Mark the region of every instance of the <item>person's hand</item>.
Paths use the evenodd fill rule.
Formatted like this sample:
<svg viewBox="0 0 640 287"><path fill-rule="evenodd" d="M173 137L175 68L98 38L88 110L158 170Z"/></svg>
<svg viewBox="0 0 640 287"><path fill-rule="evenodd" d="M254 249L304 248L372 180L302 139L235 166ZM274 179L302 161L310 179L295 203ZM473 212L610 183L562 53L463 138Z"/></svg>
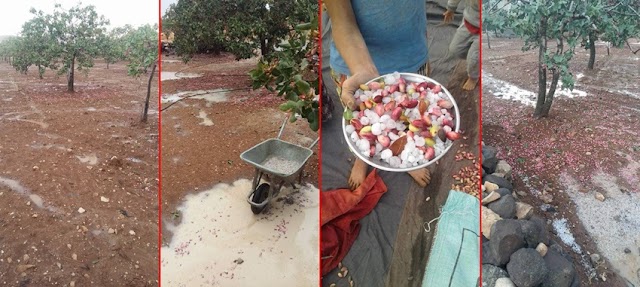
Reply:
<svg viewBox="0 0 640 287"><path fill-rule="evenodd" d="M452 21L454 16L454 14L455 12L451 10L447 10L443 15L444 15L444 23L448 23Z"/></svg>
<svg viewBox="0 0 640 287"><path fill-rule="evenodd" d="M340 97L342 105L354 111L355 107L355 101L354 94L359 88L361 84L364 84L380 75L375 71L368 71L366 72L359 72L355 73L350 77L344 81Z"/></svg>

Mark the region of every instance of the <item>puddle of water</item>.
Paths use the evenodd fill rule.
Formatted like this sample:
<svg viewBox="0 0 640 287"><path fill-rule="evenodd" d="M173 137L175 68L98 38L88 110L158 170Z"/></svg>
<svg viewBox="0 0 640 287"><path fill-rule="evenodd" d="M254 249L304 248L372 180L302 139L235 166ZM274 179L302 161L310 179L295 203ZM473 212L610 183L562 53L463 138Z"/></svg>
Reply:
<svg viewBox="0 0 640 287"><path fill-rule="evenodd" d="M42 208L44 207L44 203L43 199L39 196L35 194L30 194L29 197L30 200L40 208Z"/></svg>
<svg viewBox="0 0 640 287"><path fill-rule="evenodd" d="M242 178L231 185L221 184L209 190L196 194L188 195L180 208L182 224L170 228L174 231L171 243L162 248L162 268L167 271L162 275L162 285L179 286L187 282L192 286L310 286L317 284L319 270L317 266L318 242L318 189L309 185L301 188L300 192L289 194L294 203L283 200L279 202L273 201L270 208L266 214L256 216L251 211L246 199L247 194L251 187L251 181ZM281 196L288 194L292 191L282 189ZM243 264L233 263L237 259L243 259Z"/></svg>
<svg viewBox="0 0 640 287"><path fill-rule="evenodd" d="M580 183L569 174L563 173L560 177L560 181L567 189L567 193L575 204L577 214L590 236L595 242L601 255L607 258L617 273L636 286L640 286L640 275L638 271L640 267L640 240L640 217L636 216L640 213L640 193L636 192L623 193L617 182L617 177L598 171L592 177L592 183L601 189L600 191L605 195L606 200L602 202L595 199L593 191L585 193L580 192ZM628 247L632 252L628 255L623 251Z"/></svg>
<svg viewBox="0 0 640 287"><path fill-rule="evenodd" d="M192 73L186 73L174 72L162 71L161 74L161 79L162 81L171 80L177 80L185 78L193 78L202 77L202 74Z"/></svg>
<svg viewBox="0 0 640 287"><path fill-rule="evenodd" d="M516 101L529 106L535 106L537 97L537 93L523 89L508 82L495 78L489 73L483 71L482 79L483 87L486 85L487 89L492 92L494 96L506 100ZM573 92L562 88L562 84L558 82L558 86L554 96L555 98L562 97L571 98L580 97L584 97L588 94L586 92L574 89Z"/></svg>
<svg viewBox="0 0 640 287"><path fill-rule="evenodd" d="M97 156L94 154L96 153L94 153L84 156L76 156L77 159L81 161L79 162L85 163L91 165L96 165L98 161Z"/></svg>
<svg viewBox="0 0 640 287"><path fill-rule="evenodd" d="M63 151L71 151L71 149L70 149L65 146L57 144L33 144L29 146L34 149L45 149L50 150L48 149L54 148Z"/></svg>
<svg viewBox="0 0 640 287"><path fill-rule="evenodd" d="M45 208L52 212L58 212L58 209L50 205L45 206L43 199L39 195L31 193L28 189L21 185L18 181L7 178L0 176L0 185L3 185L15 192L19 195L26 197L34 204L39 208Z"/></svg>
<svg viewBox="0 0 640 287"><path fill-rule="evenodd" d="M200 110L199 115L197 118L202 119L202 122L198 124L208 126L213 126L213 122L208 116L206 112L202 110Z"/></svg>
<svg viewBox="0 0 640 287"><path fill-rule="evenodd" d="M228 94L228 89L216 89L214 90L202 90L181 92L176 94L162 95L161 103L171 103L176 102L184 98L205 100L207 103L207 107L209 107L214 103L226 102L228 99L226 95Z"/></svg>
<svg viewBox="0 0 640 287"><path fill-rule="evenodd" d="M136 158L130 157L128 158L126 158L126 160L136 163L145 163L144 161Z"/></svg>

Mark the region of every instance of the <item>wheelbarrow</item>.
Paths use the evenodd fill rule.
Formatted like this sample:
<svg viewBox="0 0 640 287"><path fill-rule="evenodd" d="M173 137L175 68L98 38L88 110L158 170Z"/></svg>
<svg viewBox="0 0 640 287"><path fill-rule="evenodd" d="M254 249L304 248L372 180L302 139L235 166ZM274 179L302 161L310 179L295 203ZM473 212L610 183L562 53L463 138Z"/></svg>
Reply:
<svg viewBox="0 0 640 287"><path fill-rule="evenodd" d="M282 187L288 184L295 189L297 189L296 182L301 185L302 181L302 174L306 163L313 153L311 149L318 143L319 137L307 148L281 140L281 137L289 118L288 116L284 121L276 138L269 139L243 152L240 156L242 160L255 167L255 173L252 184L252 188L249 193L247 200L254 214L259 214L267 207L271 200L277 197ZM261 183L263 176L267 178L264 183Z"/></svg>

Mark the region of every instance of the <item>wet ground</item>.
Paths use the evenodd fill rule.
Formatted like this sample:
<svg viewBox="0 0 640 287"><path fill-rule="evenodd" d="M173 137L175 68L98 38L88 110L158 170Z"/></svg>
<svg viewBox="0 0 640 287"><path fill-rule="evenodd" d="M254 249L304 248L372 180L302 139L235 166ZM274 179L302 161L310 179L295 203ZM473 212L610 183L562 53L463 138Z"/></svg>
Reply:
<svg viewBox="0 0 640 287"><path fill-rule="evenodd" d="M229 55L198 56L186 65L172 57L163 57L163 71L202 75L202 77L173 79L162 82L162 139L163 263L163 283L169 286L210 286L217 283L226 286L248 286L257 282L270 286L287 286L301 282L303 286L317 284L318 276L317 265L310 269L302 262L316 262L318 251L318 203L317 178L318 161L316 152L308 161L303 174L303 181L307 186L297 191L284 189L263 215L254 216L246 199L254 174L254 168L240 159L240 154L265 140L276 137L287 115L278 109L281 99L262 89L253 91L247 72L257 64L255 59L237 62ZM318 135L309 128L305 119L286 126L282 139L303 146L310 146Z"/></svg>
<svg viewBox="0 0 640 287"><path fill-rule="evenodd" d="M187 196L178 209L183 222L177 226L170 226L173 236L171 243L162 249L162 266L163 270L162 283L167 286L252 286L259 280L260 284L266 286L314 286L318 281L317 267L309 262L317 262L319 206L317 188L309 185L295 191L290 188L282 191L282 197L272 205L267 213L255 217L247 207L246 196L251 187L251 181L242 179L229 184L219 184L208 190Z"/></svg>
<svg viewBox="0 0 640 287"><path fill-rule="evenodd" d="M98 61L87 75L76 74L76 93L66 93L66 79L48 70L41 81L33 70L22 76L6 63L0 63L0 187L0 284L11 286L135 286L156 286L158 277L157 224L158 209L157 188L157 100L152 100L148 124L139 123L146 94L146 77L134 78L127 76L125 64L112 64L108 70L105 64ZM153 83L151 93L157 93L157 85Z"/></svg>
<svg viewBox="0 0 640 287"><path fill-rule="evenodd" d="M640 234L640 222L636 215L640 213L640 190L638 186L640 175L640 145L638 141L640 124L640 87L637 80L640 76L640 58L628 49L611 49L608 57L605 45L597 45L596 68L592 71L586 69L588 53L580 49L569 65L577 83L574 92L562 92L554 103L549 117L537 120L532 117L537 81L537 51L521 52L522 41L491 38L491 50L483 43L483 138L485 143L500 148L499 157L505 158L514 168L516 190L524 201L537 207L536 212L547 219L556 241L566 246L576 263L583 286L640 286L640 247L637 234ZM599 254L606 259L606 263L595 263L590 260L591 254Z"/></svg>

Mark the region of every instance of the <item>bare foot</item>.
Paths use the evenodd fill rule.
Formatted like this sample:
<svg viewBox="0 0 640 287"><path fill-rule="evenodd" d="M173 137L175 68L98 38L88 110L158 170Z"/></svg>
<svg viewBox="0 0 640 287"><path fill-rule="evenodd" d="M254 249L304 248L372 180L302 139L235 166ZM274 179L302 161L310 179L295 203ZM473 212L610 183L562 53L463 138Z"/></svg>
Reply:
<svg viewBox="0 0 640 287"><path fill-rule="evenodd" d="M475 79L468 78L466 82L464 84L462 88L464 90L465 90L469 91L474 90L477 85L478 81L478 79L473 80Z"/></svg>
<svg viewBox="0 0 640 287"><path fill-rule="evenodd" d="M408 173L416 182L419 186L424 188L425 187L429 184L431 180L431 176L430 171L426 168L422 168L420 169L408 172Z"/></svg>
<svg viewBox="0 0 640 287"><path fill-rule="evenodd" d="M349 187L353 190L357 189L365 179L366 177L367 165L365 162L358 158L356 158L355 162L352 168L349 180Z"/></svg>
<svg viewBox="0 0 640 287"><path fill-rule="evenodd" d="M430 64L430 62L427 62L427 70L426 74L428 74L425 76L429 77L431 76L431 72L432 72Z"/></svg>

